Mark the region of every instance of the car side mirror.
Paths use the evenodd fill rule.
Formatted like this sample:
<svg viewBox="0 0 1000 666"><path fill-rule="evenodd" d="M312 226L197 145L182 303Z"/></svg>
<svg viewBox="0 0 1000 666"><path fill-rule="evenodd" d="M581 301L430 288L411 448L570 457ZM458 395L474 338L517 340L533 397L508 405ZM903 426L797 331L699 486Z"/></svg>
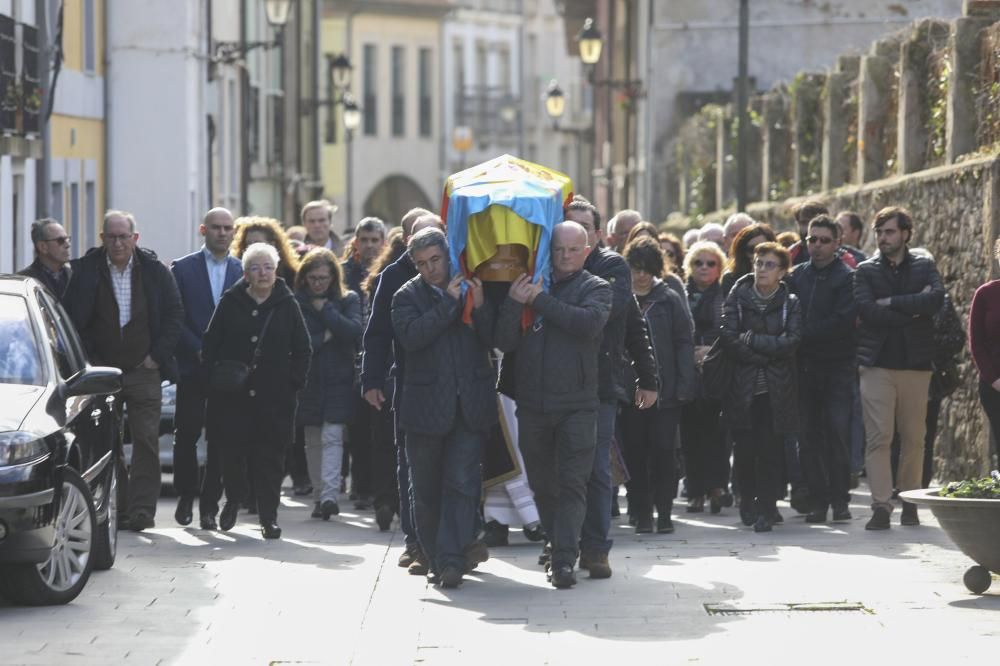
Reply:
<svg viewBox="0 0 1000 666"><path fill-rule="evenodd" d="M122 386L121 378L122 372L118 368L95 366L88 367L68 380L63 386L62 395L66 398L76 396L118 393Z"/></svg>

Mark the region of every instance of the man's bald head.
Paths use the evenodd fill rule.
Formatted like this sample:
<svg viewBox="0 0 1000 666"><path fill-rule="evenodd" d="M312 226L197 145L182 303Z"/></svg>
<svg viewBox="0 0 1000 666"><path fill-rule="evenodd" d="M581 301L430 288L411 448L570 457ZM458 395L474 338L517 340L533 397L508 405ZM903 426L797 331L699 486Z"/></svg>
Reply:
<svg viewBox="0 0 1000 666"><path fill-rule="evenodd" d="M206 212L203 217L202 224L206 224L213 219L217 218L230 221L231 222L235 220L235 217L229 209L222 207L214 207Z"/></svg>
<svg viewBox="0 0 1000 666"><path fill-rule="evenodd" d="M404 239L408 239L415 231L413 227L416 221L422 216L432 214L432 212L420 207L416 207L411 209L402 216L400 224L403 230Z"/></svg>
<svg viewBox="0 0 1000 666"><path fill-rule="evenodd" d="M590 250L587 231L582 225L573 221L565 221L554 226L552 241L552 256L553 278L557 281L579 272L583 267Z"/></svg>
<svg viewBox="0 0 1000 666"><path fill-rule="evenodd" d="M435 228L444 231L445 227L443 222L439 215L431 213L426 213L417 217L413 222L411 226L411 235L414 235L420 231L427 228Z"/></svg>
<svg viewBox="0 0 1000 666"><path fill-rule="evenodd" d="M206 212L199 230L204 237L206 248L215 256L221 258L227 254L235 232L234 216L228 209L221 207L215 207Z"/></svg>

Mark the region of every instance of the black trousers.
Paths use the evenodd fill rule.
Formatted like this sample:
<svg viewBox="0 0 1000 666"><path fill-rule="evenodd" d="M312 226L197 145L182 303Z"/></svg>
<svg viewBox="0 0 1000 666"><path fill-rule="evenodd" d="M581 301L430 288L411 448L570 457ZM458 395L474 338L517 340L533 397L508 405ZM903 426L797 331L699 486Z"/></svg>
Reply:
<svg viewBox="0 0 1000 666"><path fill-rule="evenodd" d="M660 517L669 517L677 486L676 437L680 414L679 408L659 408L655 406L642 410L627 404L621 411L621 420L624 443L624 455L631 479L626 485L634 516L652 515L654 505Z"/></svg>
<svg viewBox="0 0 1000 666"><path fill-rule="evenodd" d="M223 491L221 457L218 445L208 440L206 454L207 458L203 478L199 480L200 472L197 456L197 443L205 426L206 410L206 382L200 376L182 377L177 384L174 423L175 427L173 457L174 488L180 497L199 497L199 512L201 516L215 516L218 511L218 505Z"/></svg>
<svg viewBox="0 0 1000 666"><path fill-rule="evenodd" d="M244 502L249 497L248 464L256 496L259 519L262 524L275 521L280 498L281 483L284 477L284 463L288 446L287 442L265 441L252 437L246 440L227 437L224 442L223 457L223 473L227 502Z"/></svg>
<svg viewBox="0 0 1000 666"><path fill-rule="evenodd" d="M310 479L305 450L304 428L298 425L295 429L295 436L290 446L286 447L285 472L292 480L294 486L310 486ZM250 474L251 484L251 498L254 494L252 481L253 476L251 470Z"/></svg>
<svg viewBox="0 0 1000 666"><path fill-rule="evenodd" d="M747 429L733 429L736 469L743 503L747 503L756 500L757 511L761 513L772 513L776 507L778 480L781 474L784 451L784 435L774 432L772 411L769 395L754 396L751 407L751 427Z"/></svg>
<svg viewBox="0 0 1000 666"><path fill-rule="evenodd" d="M1000 392L995 391L990 385L980 381L979 390L980 400L994 435L990 438L991 458L998 454L997 438L1000 437Z"/></svg>
<svg viewBox="0 0 1000 666"><path fill-rule="evenodd" d="M702 497L712 490L727 488L730 473L729 454L726 444L726 434L720 423L721 404L716 400L700 398L681 407L680 422L681 443L684 455L688 498Z"/></svg>
<svg viewBox="0 0 1000 666"><path fill-rule="evenodd" d="M372 435L373 429L372 408L359 393L354 399L357 401L354 411L354 419L348 426L348 436L345 451L350 457L351 492L362 497L373 495L372 454Z"/></svg>
<svg viewBox="0 0 1000 666"><path fill-rule="evenodd" d="M853 363L819 363L804 361L800 364L799 397L801 435L799 439L799 456L809 494L811 508L823 511L831 505L845 505L849 502L850 468L852 383L857 373Z"/></svg>
<svg viewBox="0 0 1000 666"><path fill-rule="evenodd" d="M399 489L397 477L397 462L394 415L387 403L380 412L366 402L362 408L368 411L371 425L370 450L372 488L375 507L390 506L395 513L399 513Z"/></svg>

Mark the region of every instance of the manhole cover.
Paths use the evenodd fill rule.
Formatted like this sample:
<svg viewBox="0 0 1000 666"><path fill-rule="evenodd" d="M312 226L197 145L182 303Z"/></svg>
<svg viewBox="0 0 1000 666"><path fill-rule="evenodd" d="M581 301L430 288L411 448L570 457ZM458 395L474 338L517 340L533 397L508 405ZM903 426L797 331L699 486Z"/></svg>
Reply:
<svg viewBox="0 0 1000 666"><path fill-rule="evenodd" d="M785 603L750 603L732 602L710 603L703 604L708 615L737 615L758 613L817 612L859 612L867 614L874 614L873 610L858 602L838 601L840 602L807 602Z"/></svg>

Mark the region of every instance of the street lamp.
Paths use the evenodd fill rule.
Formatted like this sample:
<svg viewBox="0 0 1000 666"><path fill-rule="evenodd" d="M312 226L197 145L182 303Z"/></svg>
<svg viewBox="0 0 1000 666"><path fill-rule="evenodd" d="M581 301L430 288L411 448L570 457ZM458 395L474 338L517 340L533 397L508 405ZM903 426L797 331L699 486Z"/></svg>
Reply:
<svg viewBox="0 0 1000 666"><path fill-rule="evenodd" d="M362 119L361 115L361 111L350 92L345 92L342 98L343 110L343 120L345 128L348 132L352 132L359 127Z"/></svg>
<svg viewBox="0 0 1000 666"><path fill-rule="evenodd" d="M265 7L266 17L271 26L279 30L283 28L287 22L289 13L291 6L291 0L265 0Z"/></svg>
<svg viewBox="0 0 1000 666"><path fill-rule="evenodd" d="M292 0L265 0L265 9L267 21L275 31L275 39L271 41L221 41L215 43L215 62L231 64L243 58L251 51L255 49L263 49L267 50L282 47L283 38L283 31L288 19Z"/></svg>
<svg viewBox="0 0 1000 666"><path fill-rule="evenodd" d="M565 110L566 102L564 94L557 81L554 78L549 84L546 95L545 104L546 111L550 118L556 121L564 114Z"/></svg>
<svg viewBox="0 0 1000 666"><path fill-rule="evenodd" d="M587 65L595 65L599 60L601 55L603 44L601 32L597 29L592 18L587 18L584 23L583 27L577 36L581 61Z"/></svg>
<svg viewBox="0 0 1000 666"><path fill-rule="evenodd" d="M332 59L330 66L332 73L332 80L335 87L343 89L349 87L351 76L352 65L346 54L342 53Z"/></svg>

